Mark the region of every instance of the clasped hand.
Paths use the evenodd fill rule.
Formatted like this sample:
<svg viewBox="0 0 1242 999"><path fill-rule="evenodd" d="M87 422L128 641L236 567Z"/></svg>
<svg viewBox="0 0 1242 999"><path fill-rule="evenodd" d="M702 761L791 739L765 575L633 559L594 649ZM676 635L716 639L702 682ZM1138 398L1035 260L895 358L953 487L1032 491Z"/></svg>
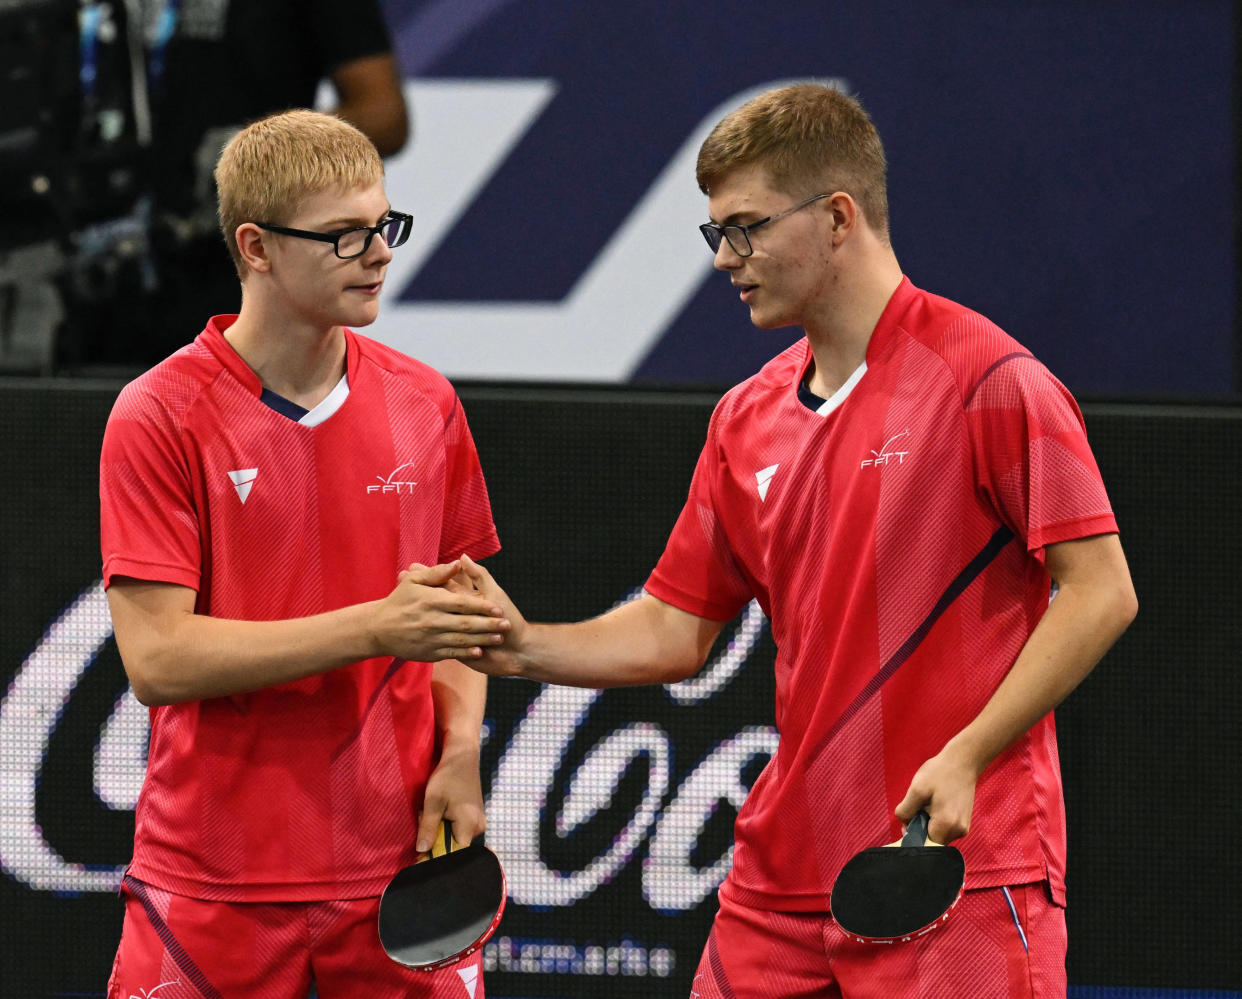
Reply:
<svg viewBox="0 0 1242 999"><path fill-rule="evenodd" d="M377 655L388 655L411 661L433 662L448 659L466 660L480 658L484 648L502 643L511 625L496 602L477 593L462 574L462 560L428 567L417 563L399 573L397 585L388 596L377 603L374 632Z"/></svg>

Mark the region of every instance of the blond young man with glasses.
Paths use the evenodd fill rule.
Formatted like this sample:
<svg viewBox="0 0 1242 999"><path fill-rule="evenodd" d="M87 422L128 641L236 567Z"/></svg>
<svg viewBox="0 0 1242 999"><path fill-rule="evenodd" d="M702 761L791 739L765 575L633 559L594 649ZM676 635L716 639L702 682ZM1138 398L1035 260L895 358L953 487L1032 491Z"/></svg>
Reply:
<svg viewBox="0 0 1242 999"><path fill-rule="evenodd" d="M119 649L135 695L152 710L148 772L137 810L134 856L124 878L125 920L108 996L175 995L303 999L314 985L319 997L420 997L483 992L478 955L435 974L408 971L387 958L376 934L377 901L390 877L428 848L441 819L451 820L455 840L466 844L485 827L478 765L485 680L460 664L502 638L507 625L494 601L442 587L458 570L460 553L482 558L499 549L485 485L463 409L448 381L426 366L353 331L375 321L387 264L411 231L411 218L388 205L379 154L359 130L332 116L295 110L253 123L227 144L216 168L221 228L242 284L241 314L213 317L197 339L123 389L107 424L100 463L103 570Z"/></svg>

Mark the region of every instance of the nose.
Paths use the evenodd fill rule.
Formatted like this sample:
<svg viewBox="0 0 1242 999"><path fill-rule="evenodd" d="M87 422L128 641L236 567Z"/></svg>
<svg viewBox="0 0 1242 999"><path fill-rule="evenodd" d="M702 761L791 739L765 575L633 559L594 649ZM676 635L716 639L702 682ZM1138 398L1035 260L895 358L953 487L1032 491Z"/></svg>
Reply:
<svg viewBox="0 0 1242 999"><path fill-rule="evenodd" d="M370 264L387 264L393 257L393 252L381 234L377 233L372 239L366 255Z"/></svg>
<svg viewBox="0 0 1242 999"><path fill-rule="evenodd" d="M738 268L742 265L744 258L737 254L728 239L722 238L714 256L713 265L717 270L728 271Z"/></svg>

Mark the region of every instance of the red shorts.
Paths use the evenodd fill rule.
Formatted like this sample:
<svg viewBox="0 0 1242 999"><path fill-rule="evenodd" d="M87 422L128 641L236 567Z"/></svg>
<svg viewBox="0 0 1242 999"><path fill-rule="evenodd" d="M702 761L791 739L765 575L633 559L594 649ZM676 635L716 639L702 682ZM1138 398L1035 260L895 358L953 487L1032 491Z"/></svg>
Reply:
<svg viewBox="0 0 1242 999"><path fill-rule="evenodd" d="M313 983L320 999L484 999L480 951L459 964L434 972L412 971L390 960L380 945L377 930L378 898L300 903L238 903L205 901L170 893L126 876L121 889L126 901L122 935L108 987L107 999L246 999L306 999Z"/></svg>
<svg viewBox="0 0 1242 999"><path fill-rule="evenodd" d="M944 925L916 940L893 944L856 943L824 913L770 912L748 908L723 898L692 985L691 999L963 999L1065 999L1067 988L1065 962L1067 943L1064 909L1052 901L1045 883L966 891Z"/></svg>

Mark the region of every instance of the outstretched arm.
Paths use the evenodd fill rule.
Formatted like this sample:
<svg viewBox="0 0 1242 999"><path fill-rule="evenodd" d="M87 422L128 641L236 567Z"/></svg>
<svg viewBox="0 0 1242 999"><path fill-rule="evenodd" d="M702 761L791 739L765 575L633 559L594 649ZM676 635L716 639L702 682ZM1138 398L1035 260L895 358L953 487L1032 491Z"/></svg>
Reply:
<svg viewBox="0 0 1242 999"><path fill-rule="evenodd" d="M443 587L460 568L458 561L441 566L413 568L400 573L396 587L387 597L308 617L275 621L227 620L195 613L196 591L174 584L117 577L107 589L118 648L135 694L143 704L156 705L235 694L289 682L372 657L389 656L418 662L476 657L491 643L502 641L508 626L495 602L477 594L454 592Z"/></svg>
<svg viewBox="0 0 1242 999"><path fill-rule="evenodd" d="M1046 549L1046 565L1059 590L1007 675L980 713L918 770L895 814L905 823L922 807L930 814L929 838L944 844L965 835L969 830L976 783L984 770L997 756L1074 690L1124 631L1137 613L1137 601L1119 538L1111 534L1051 545Z"/></svg>
<svg viewBox="0 0 1242 999"><path fill-rule="evenodd" d="M481 656L465 662L470 668L496 676L517 676L542 682L585 687L612 687L676 682L695 674L703 665L724 623L698 617L646 594L593 619L571 624L536 624L527 622L487 571L463 555L463 568L481 596L498 606L512 626L502 645L486 647Z"/></svg>

